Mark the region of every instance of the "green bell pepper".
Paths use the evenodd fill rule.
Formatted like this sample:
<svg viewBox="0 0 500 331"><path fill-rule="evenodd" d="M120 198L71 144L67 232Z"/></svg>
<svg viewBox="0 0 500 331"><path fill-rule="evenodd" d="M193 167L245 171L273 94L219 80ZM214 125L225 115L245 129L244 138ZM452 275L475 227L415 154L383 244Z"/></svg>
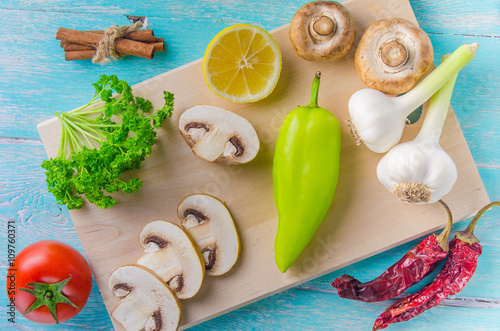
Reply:
<svg viewBox="0 0 500 331"><path fill-rule="evenodd" d="M313 80L310 104L295 109L287 115L278 135L273 162L273 185L275 201L278 213L278 228L275 243L275 257L277 265L281 272L285 272L293 263L311 239L317 228L324 218L332 202L338 180L341 142L340 126L336 117L327 110L317 106L320 78L321 72L317 72Z"/></svg>

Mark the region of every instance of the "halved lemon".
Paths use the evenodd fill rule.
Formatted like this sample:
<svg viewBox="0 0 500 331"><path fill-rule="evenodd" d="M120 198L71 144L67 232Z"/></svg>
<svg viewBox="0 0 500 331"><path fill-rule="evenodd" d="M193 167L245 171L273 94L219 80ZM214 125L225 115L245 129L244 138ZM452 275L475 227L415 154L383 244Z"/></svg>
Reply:
<svg viewBox="0 0 500 331"><path fill-rule="evenodd" d="M248 24L238 24L226 28L217 34L209 44L203 59L203 74L208 87L216 94L221 97L234 102L252 102L260 100L268 96L275 88L281 72L281 53L279 47L269 32L259 27Z"/></svg>

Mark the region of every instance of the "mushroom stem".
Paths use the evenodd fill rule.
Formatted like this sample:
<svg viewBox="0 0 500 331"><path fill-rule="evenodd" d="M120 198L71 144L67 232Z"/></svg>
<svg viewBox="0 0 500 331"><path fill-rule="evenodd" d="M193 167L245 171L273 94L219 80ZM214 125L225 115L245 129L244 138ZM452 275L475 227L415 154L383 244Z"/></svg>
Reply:
<svg viewBox="0 0 500 331"><path fill-rule="evenodd" d="M234 113L219 107L207 105L197 105L186 110L181 116L179 120L179 130L185 140L191 148L194 154L207 161L228 164L239 164L246 163L255 158L258 152L260 145L259 139L255 130L250 122L244 118Z"/></svg>
<svg viewBox="0 0 500 331"><path fill-rule="evenodd" d="M408 60L408 52L405 45L400 42L396 40L391 40L383 45L380 49L380 57L383 63L391 67L397 67L405 64Z"/></svg>
<svg viewBox="0 0 500 331"><path fill-rule="evenodd" d="M108 286L111 291L121 299L114 309L110 313L111 317L123 326L123 330L171 330L176 330L180 320L181 312L181 308L179 300L170 288L152 271L139 265L124 265L113 271L108 281ZM116 289L122 289L127 288L126 294L121 290L117 291Z"/></svg>
<svg viewBox="0 0 500 331"><path fill-rule="evenodd" d="M335 20L327 16L323 15L312 21L312 28L316 34L320 35L321 36L327 36L335 33L336 31L337 26Z"/></svg>
<svg viewBox="0 0 500 331"><path fill-rule="evenodd" d="M310 1L297 10L290 23L289 37L296 53L303 58L309 61L326 62L332 62L343 58L349 51L353 45L356 35L356 27L354 19L347 9L343 5L336 1Z"/></svg>
<svg viewBox="0 0 500 331"><path fill-rule="evenodd" d="M238 258L240 250L239 236L230 212L225 204L216 198L205 194L192 194L181 201L178 207L177 212L182 225L196 242L200 250L204 261L205 269L207 275L216 276L221 275L229 271L234 265ZM203 219L201 222L196 221Z"/></svg>
<svg viewBox="0 0 500 331"><path fill-rule="evenodd" d="M174 253L170 250L163 250L160 255L153 253L147 253L138 260L137 264L145 266L152 270L161 278L167 283L182 272L182 268L178 264L178 259Z"/></svg>
<svg viewBox="0 0 500 331"><path fill-rule="evenodd" d="M146 267L167 283L176 294L179 299L186 299L195 295L198 291L202 283L205 272L203 258L197 246L188 234L179 226L173 223L159 220L146 224L139 236L140 243L144 247L146 252L137 262L137 264ZM169 244L160 249L150 252L146 251L148 245L147 240L151 237L156 237Z"/></svg>
<svg viewBox="0 0 500 331"><path fill-rule="evenodd" d="M387 94L399 95L412 89L423 74L429 70L433 62L433 50L431 41L426 33L412 22L401 18L380 19L370 25L364 32L357 46L354 59L356 69L361 79L367 87L376 89Z"/></svg>

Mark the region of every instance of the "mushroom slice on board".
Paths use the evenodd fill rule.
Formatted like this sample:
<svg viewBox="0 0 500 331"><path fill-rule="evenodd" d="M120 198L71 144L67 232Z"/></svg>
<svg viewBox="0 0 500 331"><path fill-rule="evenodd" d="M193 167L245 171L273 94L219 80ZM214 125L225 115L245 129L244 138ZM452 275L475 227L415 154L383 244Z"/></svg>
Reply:
<svg viewBox="0 0 500 331"><path fill-rule="evenodd" d="M402 18L392 18L388 19L382 19L371 24L363 34L361 38L355 53L355 66L360 78L368 87L376 89L388 94L397 95L409 91L417 82L423 74L429 70L433 62L433 47L428 35L421 29L412 23Z"/></svg>
<svg viewBox="0 0 500 331"><path fill-rule="evenodd" d="M178 206L178 215L181 221L181 225L190 233L198 245L202 253L205 263L206 274L213 276L221 275L229 271L235 264L239 256L240 250L240 242L238 232L230 212L223 202L212 196L204 194L194 194L185 198Z"/></svg>
<svg viewBox="0 0 500 331"><path fill-rule="evenodd" d="M204 105L198 105L186 110L181 116L179 122L179 130L186 142L192 149L195 155L207 161L228 164L237 164L246 163L254 159L257 154L260 147L260 143L256 132L252 125L244 118L236 114L219 107Z"/></svg>
<svg viewBox="0 0 500 331"><path fill-rule="evenodd" d="M121 299L110 315L123 326L127 330L154 330L159 331L176 330L179 324L181 315L181 306L179 301L173 292L156 274L144 267L139 265L125 265L116 269L111 275L109 279L108 285L113 294Z"/></svg>
<svg viewBox="0 0 500 331"><path fill-rule="evenodd" d="M139 239L146 253L138 260L137 264L142 265L150 269L154 272L170 286L179 299L185 299L193 297L199 290L203 281L205 273L204 261L199 249L196 244L182 228L173 223L159 220L149 223L144 227L140 234Z"/></svg>
<svg viewBox="0 0 500 331"><path fill-rule="evenodd" d="M351 48L355 40L356 34L356 27L354 19L347 9L340 3L333 1L314 1L305 4L297 10L291 21L289 35L292 45L297 54L306 60L318 62L332 62L340 59L346 55Z"/></svg>

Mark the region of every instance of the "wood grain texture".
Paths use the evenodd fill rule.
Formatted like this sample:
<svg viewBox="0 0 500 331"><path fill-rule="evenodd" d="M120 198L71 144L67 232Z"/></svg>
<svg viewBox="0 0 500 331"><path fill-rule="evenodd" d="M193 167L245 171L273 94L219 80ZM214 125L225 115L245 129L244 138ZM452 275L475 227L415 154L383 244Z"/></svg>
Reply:
<svg viewBox="0 0 500 331"><path fill-rule="evenodd" d="M235 23L252 23L271 29L285 24L304 1L210 1L192 0L181 3L166 1L130 1L118 3L114 1L5 1L0 2L0 11L4 24L1 28L0 39L4 47L0 48L0 180L0 214L3 219L16 219L20 225L19 248L40 239L62 238L83 252L67 210L57 205L51 195L47 193L39 165L44 156L35 125L52 117L54 111L76 108L88 99L88 88L100 73L115 73L134 84L200 58L212 36L225 26ZM435 62L451 48L473 39L481 44L480 53L461 73L451 102L491 201L500 199L500 188L498 120L500 116L497 69L500 36L498 31L499 9L497 1L465 2L457 0L410 0L420 26L429 34L437 52ZM391 303L373 305L341 300L334 294L322 292L337 275L348 273L373 278L410 248L417 240L405 244L304 284L313 290L291 289L197 326L192 329L231 330L269 329L282 330L369 329L377 315ZM62 51L52 38L58 26L81 28L101 28L111 24L128 24L124 14L150 15L149 21L157 35L167 37L167 52L152 61L124 60L101 68L86 62L68 64L62 60ZM498 301L500 297L499 264L500 212L492 209L483 219L476 231L485 249L473 280L456 298ZM410 322L393 325L392 329L408 330L452 328L458 330L494 330L499 323L498 309L437 307ZM60 330L110 330L112 326L99 293L94 288L88 306L74 319L56 328ZM9 324L4 317L0 318L0 329L37 330L54 330L54 327L35 325L18 316L16 325ZM0 316L5 316L4 295L0 299ZM5 269L5 252L0 254L1 267ZM456 230L465 227L467 220L455 225ZM0 272L0 280L4 282L5 272ZM3 241L5 230L4 226L0 231ZM194 33L184 34L189 27Z"/></svg>

